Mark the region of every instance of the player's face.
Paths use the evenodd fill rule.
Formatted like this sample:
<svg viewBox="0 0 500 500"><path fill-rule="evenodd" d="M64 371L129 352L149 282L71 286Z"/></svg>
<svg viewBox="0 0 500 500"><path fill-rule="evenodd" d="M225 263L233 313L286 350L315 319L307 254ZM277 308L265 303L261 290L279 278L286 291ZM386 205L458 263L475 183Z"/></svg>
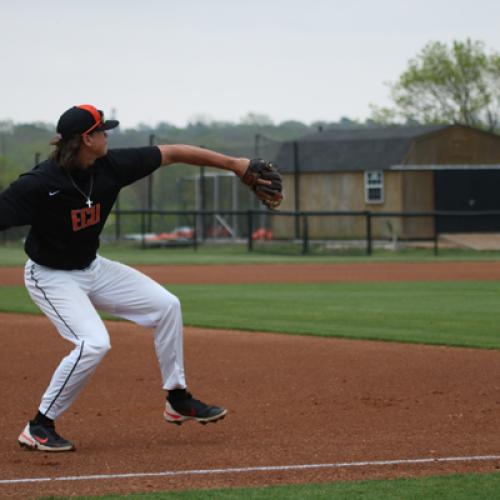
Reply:
<svg viewBox="0 0 500 500"><path fill-rule="evenodd" d="M99 132L95 132L88 135L89 142L87 143L89 148L96 157L101 157L107 154L107 134L104 130Z"/></svg>

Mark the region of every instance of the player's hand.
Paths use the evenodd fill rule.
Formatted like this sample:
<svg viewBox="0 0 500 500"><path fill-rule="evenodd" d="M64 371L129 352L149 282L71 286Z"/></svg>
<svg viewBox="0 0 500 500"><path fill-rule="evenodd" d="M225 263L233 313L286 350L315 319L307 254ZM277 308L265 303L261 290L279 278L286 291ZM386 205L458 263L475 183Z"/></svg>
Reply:
<svg viewBox="0 0 500 500"><path fill-rule="evenodd" d="M277 166L270 162L260 159L252 159L247 169L241 178L243 183L247 185L252 189L259 200L269 209L276 209L280 204L283 198L282 189L282 179L277 169Z"/></svg>

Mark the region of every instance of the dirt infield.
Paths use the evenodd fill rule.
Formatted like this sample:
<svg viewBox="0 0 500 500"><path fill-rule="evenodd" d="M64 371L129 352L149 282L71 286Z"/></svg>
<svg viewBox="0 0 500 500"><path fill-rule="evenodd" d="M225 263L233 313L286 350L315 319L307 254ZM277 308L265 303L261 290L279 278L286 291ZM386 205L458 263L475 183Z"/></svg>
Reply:
<svg viewBox="0 0 500 500"><path fill-rule="evenodd" d="M177 428L162 421L163 395L150 331L125 322L107 322L114 346L75 405L58 422L58 430L77 444L77 452L62 455L21 451L16 444L17 435L34 412L52 371L70 347L45 318L0 313L0 387L4 404L0 426L0 497L32 498L41 495L80 495L143 492L208 487L228 487L415 476L456 472L499 471L500 459L407 463L403 460L500 455L500 351L492 351L187 328L185 341L188 382L195 395L214 403L227 406L230 415L222 422L205 426L189 423ZM141 267L143 271L163 283L217 283L436 280L500 280L500 262L433 264L335 264L331 265L189 266ZM22 269L2 269L0 284L21 285ZM298 470L273 470L268 467L334 464L330 466ZM9 483L5 481L39 478L37 482ZM72 480L54 480L72 475ZM370 462L397 461L392 464Z"/></svg>
<svg viewBox="0 0 500 500"><path fill-rule="evenodd" d="M1 314L2 348L0 352L0 380L3 402L0 441L0 480L93 475L215 469L487 455L500 453L500 351L492 351L222 331L188 328L186 334L186 362L190 386L197 396L228 406L229 416L222 422L205 426L189 423L177 428L162 422L163 397L150 331L122 322L107 323L114 346L75 405L58 421L58 431L77 442L78 452L58 455L23 451L17 447L16 436L32 413L52 371L69 346L57 335L46 318ZM450 472L491 471L500 469L500 460L425 464L367 466L304 470L243 472L119 478L11 484L0 484L0 497L33 497L39 495L61 495L140 492L207 487L226 487L426 475Z"/></svg>
<svg viewBox="0 0 500 500"><path fill-rule="evenodd" d="M135 266L140 270L163 284L195 284L258 283L308 283L331 282L357 282L414 280L418 281L483 280L500 280L500 261L487 262L401 263L347 263L325 264L268 264L246 265L191 265ZM0 285L23 285L23 268L1 268Z"/></svg>

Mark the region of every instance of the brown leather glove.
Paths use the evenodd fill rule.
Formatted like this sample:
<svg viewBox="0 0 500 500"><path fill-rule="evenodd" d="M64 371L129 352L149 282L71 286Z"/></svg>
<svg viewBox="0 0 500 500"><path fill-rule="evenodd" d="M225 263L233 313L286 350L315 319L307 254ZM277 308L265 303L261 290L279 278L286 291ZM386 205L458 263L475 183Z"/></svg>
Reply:
<svg viewBox="0 0 500 500"><path fill-rule="evenodd" d="M276 209L280 204L283 198L282 189L282 179L275 164L261 159L252 159L246 171L242 177L242 182L250 187L254 192L257 197L264 205L270 209Z"/></svg>

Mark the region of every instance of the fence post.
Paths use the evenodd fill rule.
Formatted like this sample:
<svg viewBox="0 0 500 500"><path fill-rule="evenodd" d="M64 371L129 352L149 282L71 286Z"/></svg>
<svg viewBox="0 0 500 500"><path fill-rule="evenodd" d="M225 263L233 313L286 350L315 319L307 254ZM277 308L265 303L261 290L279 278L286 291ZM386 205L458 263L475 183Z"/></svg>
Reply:
<svg viewBox="0 0 500 500"><path fill-rule="evenodd" d="M196 212L193 216L194 220L194 222L193 229L194 227L193 234L193 250L195 250L196 252L198 245L198 234L196 224L197 217Z"/></svg>
<svg viewBox="0 0 500 500"><path fill-rule="evenodd" d="M434 215L433 219L434 223L434 255L437 256L438 254L438 237L439 239L438 230L438 222L437 220L438 216L435 212Z"/></svg>
<svg viewBox="0 0 500 500"><path fill-rule="evenodd" d="M200 197L201 219L200 217L201 223L201 241L205 241L206 237L206 233L205 222L206 224L205 215L206 206L205 191L205 186L206 182L205 175L205 167L201 165L200 170Z"/></svg>
<svg viewBox="0 0 500 500"><path fill-rule="evenodd" d="M148 177L147 184L148 190L148 209L150 212L148 216L148 232L152 232L152 218L153 216L151 212L153 209L153 172ZM149 140L149 146L155 146L155 135L150 133Z"/></svg>
<svg viewBox="0 0 500 500"><path fill-rule="evenodd" d="M303 215L303 241L302 254L305 255L309 253L309 245L308 224L308 219L307 215Z"/></svg>
<svg viewBox="0 0 500 500"><path fill-rule="evenodd" d="M119 209L115 211L115 241L119 241L121 238L121 216L119 210Z"/></svg>
<svg viewBox="0 0 500 500"><path fill-rule="evenodd" d="M146 220L145 211L142 211L141 214L141 236L142 234L141 243L141 247L144 249L146 247L145 242L146 224Z"/></svg>
<svg viewBox="0 0 500 500"><path fill-rule="evenodd" d="M121 236L121 225L120 204L120 198L118 193L115 204L115 241L119 241Z"/></svg>
<svg viewBox="0 0 500 500"><path fill-rule="evenodd" d="M247 216L248 236L248 250L249 252L253 251L253 237L252 239L253 233L253 214L251 210L247 210Z"/></svg>
<svg viewBox="0 0 500 500"><path fill-rule="evenodd" d="M293 158L294 180L294 209L296 213L295 219L295 238L299 240L300 234L300 224L299 215L297 214L300 210L300 170L299 159L298 142L293 140Z"/></svg>
<svg viewBox="0 0 500 500"><path fill-rule="evenodd" d="M366 217L366 237L367 243L366 249L367 255L371 256L372 254L372 215L370 211L365 211Z"/></svg>

